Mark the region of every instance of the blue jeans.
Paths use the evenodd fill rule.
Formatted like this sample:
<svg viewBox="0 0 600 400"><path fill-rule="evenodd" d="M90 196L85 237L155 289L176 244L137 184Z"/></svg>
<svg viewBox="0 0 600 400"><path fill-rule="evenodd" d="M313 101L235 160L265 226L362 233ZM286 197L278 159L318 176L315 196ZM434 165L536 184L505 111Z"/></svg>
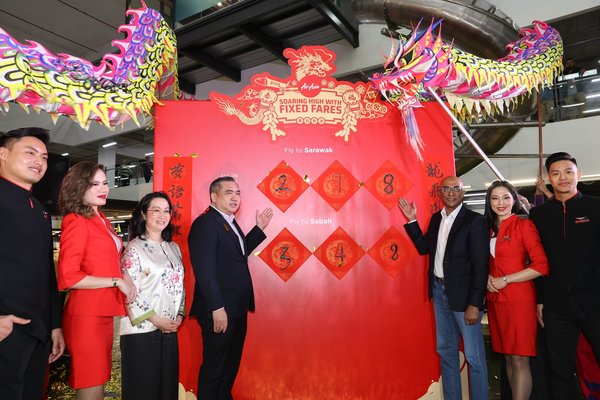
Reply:
<svg viewBox="0 0 600 400"><path fill-rule="evenodd" d="M442 284L434 279L433 286L434 312L435 311L437 351L440 357L444 400L462 400L459 358L459 337L463 338L465 357L467 361L469 372L470 400L488 400L488 380L486 358L481 323L483 311L480 312L479 321L473 325L467 325L464 320L464 312L455 312L450 309L445 291Z"/></svg>

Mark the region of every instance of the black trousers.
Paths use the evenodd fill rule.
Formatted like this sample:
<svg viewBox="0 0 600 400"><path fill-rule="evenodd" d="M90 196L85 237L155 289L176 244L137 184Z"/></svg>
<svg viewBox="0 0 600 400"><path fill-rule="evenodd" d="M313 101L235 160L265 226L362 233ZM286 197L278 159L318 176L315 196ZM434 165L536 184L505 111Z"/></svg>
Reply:
<svg viewBox="0 0 600 400"><path fill-rule="evenodd" d="M51 348L51 340L44 342L27 334L22 326L14 325L13 332L0 342L0 400L42 400L45 390L45 380L48 367L48 360Z"/></svg>
<svg viewBox="0 0 600 400"><path fill-rule="evenodd" d="M557 400L574 399L578 398L577 382L574 377L576 369L576 354L579 337L582 331L591 345L598 362L600 362L600 314L591 315L584 312L574 299L571 299L570 304L571 313L567 315L555 313L545 309L543 314L545 326L544 330L551 372L550 377L551 391L553 398Z"/></svg>
<svg viewBox="0 0 600 400"><path fill-rule="evenodd" d="M203 361L200 370L198 382L198 400L233 400L231 392L238 372L247 330L247 314L242 317L229 318L226 333L215 333L212 318L200 318L199 321L202 329L203 349Z"/></svg>
<svg viewBox="0 0 600 400"><path fill-rule="evenodd" d="M176 333L163 333L158 329L153 332L124 335L120 337L121 360L122 400L166 400L178 398L178 384L179 380L178 359L178 342Z"/></svg>

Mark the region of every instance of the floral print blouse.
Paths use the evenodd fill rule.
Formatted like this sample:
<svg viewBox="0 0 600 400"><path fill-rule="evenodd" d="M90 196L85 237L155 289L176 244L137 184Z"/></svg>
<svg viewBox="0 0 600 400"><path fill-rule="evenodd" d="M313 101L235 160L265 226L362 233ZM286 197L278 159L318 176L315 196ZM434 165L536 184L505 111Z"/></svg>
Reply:
<svg viewBox="0 0 600 400"><path fill-rule="evenodd" d="M185 315L184 271L180 249L176 243L164 241L160 243L147 239L137 237L130 241L121 257L121 270L132 278L137 290L137 295L134 301L126 306L128 315L120 320L120 335L150 332L158 328L147 319L156 314L161 317L175 320L178 314Z"/></svg>

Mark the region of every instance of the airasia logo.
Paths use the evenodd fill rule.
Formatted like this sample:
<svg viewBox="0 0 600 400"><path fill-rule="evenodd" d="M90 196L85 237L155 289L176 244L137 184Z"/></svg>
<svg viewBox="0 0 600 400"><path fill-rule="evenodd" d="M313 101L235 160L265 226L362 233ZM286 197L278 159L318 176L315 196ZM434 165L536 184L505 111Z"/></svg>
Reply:
<svg viewBox="0 0 600 400"><path fill-rule="evenodd" d="M308 76L300 81L298 87L300 92L303 96L311 98L316 96L320 93L321 89L320 80L318 77L312 76Z"/></svg>

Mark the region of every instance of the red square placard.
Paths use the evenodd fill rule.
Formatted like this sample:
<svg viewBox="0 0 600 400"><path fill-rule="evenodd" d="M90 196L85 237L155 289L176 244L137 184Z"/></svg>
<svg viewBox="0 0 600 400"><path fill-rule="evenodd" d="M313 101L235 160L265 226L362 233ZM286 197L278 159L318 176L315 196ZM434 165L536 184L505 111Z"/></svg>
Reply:
<svg viewBox="0 0 600 400"><path fill-rule="evenodd" d="M282 161L270 173L267 177L260 182L257 188L269 198L281 211L285 212L299 197L309 186L286 162Z"/></svg>
<svg viewBox="0 0 600 400"><path fill-rule="evenodd" d="M285 227L268 245L265 249L260 252L259 257L282 279L287 282L289 279L311 255L310 251L290 232Z"/></svg>
<svg viewBox="0 0 600 400"><path fill-rule="evenodd" d="M397 167L393 165L390 161L386 161L369 179L365 184L365 187L389 210L393 208L397 203L397 199L407 193L413 185Z"/></svg>
<svg viewBox="0 0 600 400"><path fill-rule="evenodd" d="M397 276L401 270L415 254L414 246L408 241L398 229L392 227L387 230L375 244L368 250L368 254L387 272L393 277Z"/></svg>
<svg viewBox="0 0 600 400"><path fill-rule="evenodd" d="M364 256L365 252L340 226L315 250L314 254L339 280Z"/></svg>
<svg viewBox="0 0 600 400"><path fill-rule="evenodd" d="M331 205L337 212L345 204L360 187L360 182L337 160L332 163L318 179L311 185L315 191L321 195L329 205Z"/></svg>

